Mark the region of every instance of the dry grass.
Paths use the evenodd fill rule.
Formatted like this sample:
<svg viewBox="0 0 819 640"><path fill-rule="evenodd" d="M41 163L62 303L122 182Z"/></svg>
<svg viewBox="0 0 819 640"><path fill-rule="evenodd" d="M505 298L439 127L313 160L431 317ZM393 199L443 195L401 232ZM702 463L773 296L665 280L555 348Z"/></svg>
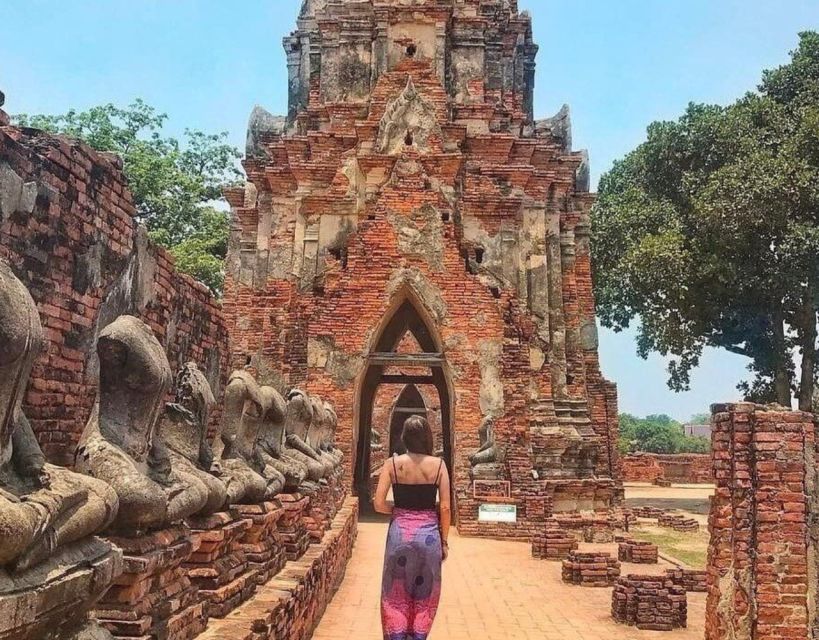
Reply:
<svg viewBox="0 0 819 640"><path fill-rule="evenodd" d="M642 523L631 528L629 534L636 539L654 543L659 547L661 553L672 557L688 565L694 569L705 569L707 561L707 553L709 541L709 535L705 527L701 527L698 533L683 533L654 525Z"/></svg>

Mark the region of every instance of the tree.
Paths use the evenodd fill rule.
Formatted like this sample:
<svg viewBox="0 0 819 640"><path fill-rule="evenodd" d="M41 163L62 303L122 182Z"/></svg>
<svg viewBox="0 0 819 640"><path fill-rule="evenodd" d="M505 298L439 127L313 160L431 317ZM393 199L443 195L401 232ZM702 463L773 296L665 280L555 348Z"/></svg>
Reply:
<svg viewBox="0 0 819 640"><path fill-rule="evenodd" d="M634 451L665 454L688 453L704 453L710 451L710 441L706 438L691 436L686 436L682 425L666 415L650 415L643 418L638 418L630 414L620 414L620 439L618 447L621 452L626 453Z"/></svg>
<svg viewBox="0 0 819 640"><path fill-rule="evenodd" d="M760 88L727 107L692 103L679 121L650 124L646 142L617 163L601 180L599 200L593 211L596 241L592 244L598 309L604 325L620 331L639 318L638 353L645 358L651 350L671 357L669 386L677 391L688 388L691 369L697 366L704 346L718 347L750 357L753 379L739 385L749 399L790 404L792 391L796 391L802 410L810 407L817 367L816 327L819 310L819 50L819 33L803 33L788 65L764 73ZM800 349L803 361L797 377L792 356L793 349Z"/></svg>
<svg viewBox="0 0 819 640"><path fill-rule="evenodd" d="M165 247L175 256L178 268L202 281L218 294L221 290L224 277L222 264L226 255L229 216L216 207L225 187L241 177L236 162L240 155L238 150L226 142L227 133L210 134L186 129L184 143L161 134L167 117L139 99L125 109L110 104L94 107L86 111L71 110L62 115L17 115L14 120L19 124L81 139L97 150L117 153L122 157L124 168L137 210L138 219L146 225L153 240Z"/></svg>

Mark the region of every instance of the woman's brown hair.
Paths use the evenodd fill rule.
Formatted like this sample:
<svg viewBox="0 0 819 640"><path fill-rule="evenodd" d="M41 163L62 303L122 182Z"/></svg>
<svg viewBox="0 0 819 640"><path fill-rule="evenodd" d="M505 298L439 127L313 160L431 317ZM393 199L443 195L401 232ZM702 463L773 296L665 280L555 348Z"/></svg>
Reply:
<svg viewBox="0 0 819 640"><path fill-rule="evenodd" d="M433 455L433 437L431 429L428 422L424 417L415 415L408 418L404 424L401 437L402 442L407 451L412 453L429 455Z"/></svg>

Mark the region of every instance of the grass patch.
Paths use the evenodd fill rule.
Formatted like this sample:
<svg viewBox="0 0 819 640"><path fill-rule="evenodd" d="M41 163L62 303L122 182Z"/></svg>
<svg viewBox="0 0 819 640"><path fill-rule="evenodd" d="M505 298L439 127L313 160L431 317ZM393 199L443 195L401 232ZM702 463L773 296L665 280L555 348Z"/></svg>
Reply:
<svg viewBox="0 0 819 640"><path fill-rule="evenodd" d="M655 526L641 524L631 527L629 533L634 539L650 542L656 544L661 552L679 560L695 569L705 569L707 561L707 555L709 536L705 527L701 527L698 533L683 533Z"/></svg>

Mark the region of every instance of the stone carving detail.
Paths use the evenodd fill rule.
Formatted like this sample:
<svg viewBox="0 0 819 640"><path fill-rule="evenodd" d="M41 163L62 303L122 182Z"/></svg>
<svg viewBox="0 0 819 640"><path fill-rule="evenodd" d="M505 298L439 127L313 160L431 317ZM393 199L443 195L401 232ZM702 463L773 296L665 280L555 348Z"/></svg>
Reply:
<svg viewBox="0 0 819 640"><path fill-rule="evenodd" d="M169 363L161 346L147 324L132 316L121 316L100 332L97 344L99 363L99 386L97 402L81 438L76 457L76 468L79 472L101 479L113 487L119 499L120 510L111 527L122 535L138 535L146 531L167 527L204 508L208 500L208 489L193 474L174 464L168 450L155 433L163 408L163 399L172 379Z"/></svg>
<svg viewBox="0 0 819 640"><path fill-rule="evenodd" d="M22 640L41 638L47 631L55 638L69 637L86 624L86 612L121 569L121 555L105 542L89 537L108 526L116 516L118 501L113 489L100 480L87 477L47 464L21 406L33 362L43 346L43 332L37 309L31 296L6 263L0 260L0 603L0 638Z"/></svg>
<svg viewBox="0 0 819 640"><path fill-rule="evenodd" d="M208 499L203 509L196 515L208 515L221 510L227 506L228 497L226 484L219 478L221 471L208 442L207 436L210 411L216 402L209 383L196 364L190 361L177 373L175 402L167 404L158 431L159 437L167 446L173 464L193 475L207 487Z"/></svg>
<svg viewBox="0 0 819 640"><path fill-rule="evenodd" d="M273 388L268 386L261 386L260 391L266 411L258 443L261 457L266 466L269 465L284 477L284 491L291 493L297 491L307 477L308 470L306 465L286 454L285 449L285 423L287 403L281 394Z"/></svg>
<svg viewBox="0 0 819 640"><path fill-rule="evenodd" d="M306 393L298 389L292 389L287 396L287 405L285 423L286 432L285 451L288 456L292 457L306 465L308 470L308 480L314 483L307 488L317 488L316 483L323 479L325 470L319 455L307 442L307 433L313 419L313 405Z"/></svg>
<svg viewBox="0 0 819 640"><path fill-rule="evenodd" d="M442 130L437 121L435 110L417 91L410 77L405 89L394 101L389 104L380 123L376 146L378 152L387 155L397 155L410 148L423 153L429 152L432 137L442 140Z"/></svg>
<svg viewBox="0 0 819 640"><path fill-rule="evenodd" d="M265 464L258 443L267 410L265 399L257 382L248 371L235 371L230 377L225 393L223 423L223 429L214 448L216 455L221 457L221 466L225 475L229 476L229 490L232 484L237 497L230 502L253 503L271 499L284 488L285 477L271 466Z"/></svg>
<svg viewBox="0 0 819 640"><path fill-rule="evenodd" d="M480 447L469 459L472 467L471 474L474 479L502 479L504 475L504 466L505 450L495 441L494 426L494 419L488 416L482 422L479 428Z"/></svg>
<svg viewBox="0 0 819 640"><path fill-rule="evenodd" d="M534 467L541 478L587 478L593 476L597 460L597 448L580 434L575 427L564 425L565 426L542 427L537 428L542 450L535 453Z"/></svg>

